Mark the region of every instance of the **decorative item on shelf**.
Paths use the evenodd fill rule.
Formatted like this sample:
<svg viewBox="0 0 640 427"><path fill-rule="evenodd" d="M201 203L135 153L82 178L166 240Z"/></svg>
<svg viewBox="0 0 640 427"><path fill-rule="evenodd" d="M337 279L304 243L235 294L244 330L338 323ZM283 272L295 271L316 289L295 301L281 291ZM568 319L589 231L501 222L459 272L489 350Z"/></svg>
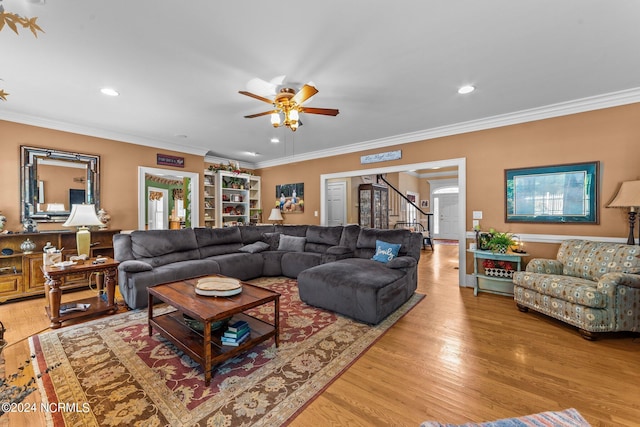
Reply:
<svg viewBox="0 0 640 427"><path fill-rule="evenodd" d="M491 237L489 238L488 245L489 249L494 252L501 253L506 253L515 243L512 233L508 233L497 232L493 229L489 230Z"/></svg>
<svg viewBox="0 0 640 427"><path fill-rule="evenodd" d="M496 261L487 259L482 262L486 276L509 278L512 278L514 273L514 268L512 263L508 261Z"/></svg>
<svg viewBox="0 0 640 427"><path fill-rule="evenodd" d="M480 232L480 230L476 230L476 236L477 242L476 242L478 251L479 250L490 250L489 243L492 234L484 232Z"/></svg>
<svg viewBox="0 0 640 427"><path fill-rule="evenodd" d="M7 221L7 217L2 214L2 211L0 211L0 232L3 231L4 228Z"/></svg>
<svg viewBox="0 0 640 427"><path fill-rule="evenodd" d="M524 243L519 236L514 235L513 238L515 243L512 249L512 252L522 254L526 254L525 245Z"/></svg>
<svg viewBox="0 0 640 427"><path fill-rule="evenodd" d="M111 217L107 212L107 211L102 208L98 210L98 218L102 224L102 225L98 227L102 230L107 229L109 226L109 222L110 224Z"/></svg>
<svg viewBox="0 0 640 427"><path fill-rule="evenodd" d="M31 253L35 250L36 246L36 244L28 238L26 240L21 243L20 248L23 253L27 254Z"/></svg>
<svg viewBox="0 0 640 427"><path fill-rule="evenodd" d="M15 252L10 248L4 248L1 250L1 254L5 256L9 256L13 254Z"/></svg>
<svg viewBox="0 0 640 427"><path fill-rule="evenodd" d="M35 233L38 231L37 228L37 224L35 220L30 218L26 219L23 223L23 228L25 232L30 233Z"/></svg>
<svg viewBox="0 0 640 427"><path fill-rule="evenodd" d="M608 207L629 208L628 218L629 224L629 233L627 241L627 245L634 245L635 243L634 229L637 213L640 208L640 180L628 181L622 183L614 199L609 203Z"/></svg>
<svg viewBox="0 0 640 427"><path fill-rule="evenodd" d="M100 226L104 224L97 217L94 204L73 204L68 220L62 225L66 227L78 227L76 235L77 247L78 255L90 255L90 244L91 236L88 226Z"/></svg>
<svg viewBox="0 0 640 427"><path fill-rule="evenodd" d="M501 254L505 254L516 243L511 233L502 233L495 230L491 228L488 233L480 233L480 238L479 243L480 249L485 250L490 250Z"/></svg>
<svg viewBox="0 0 640 427"><path fill-rule="evenodd" d="M213 172L222 171L232 172L238 174L251 174L251 172L240 168L239 162L236 161L235 164L230 161L229 160L228 164L214 164L209 166L208 170Z"/></svg>

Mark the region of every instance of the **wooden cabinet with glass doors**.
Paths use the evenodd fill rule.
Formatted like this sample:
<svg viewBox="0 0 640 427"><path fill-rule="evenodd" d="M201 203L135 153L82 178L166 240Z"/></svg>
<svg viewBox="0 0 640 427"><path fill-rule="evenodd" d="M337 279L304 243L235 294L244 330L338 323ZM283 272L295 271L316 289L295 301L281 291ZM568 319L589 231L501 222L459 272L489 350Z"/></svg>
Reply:
<svg viewBox="0 0 640 427"><path fill-rule="evenodd" d="M360 226L373 228L384 229L388 229L388 189L386 186L377 184L361 184L359 187L359 222Z"/></svg>

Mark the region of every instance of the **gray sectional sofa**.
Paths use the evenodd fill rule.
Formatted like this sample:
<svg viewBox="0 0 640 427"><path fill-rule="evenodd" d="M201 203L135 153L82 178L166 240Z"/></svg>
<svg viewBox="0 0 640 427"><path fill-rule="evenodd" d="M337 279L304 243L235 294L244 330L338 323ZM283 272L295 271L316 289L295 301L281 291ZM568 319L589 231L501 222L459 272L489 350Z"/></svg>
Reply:
<svg viewBox="0 0 640 427"><path fill-rule="evenodd" d="M158 284L213 274L219 274L244 280L265 276L284 276L298 279L300 298L308 304L331 310L363 322L376 324L410 298L417 286L417 265L420 255L422 235L405 230L382 230L365 228L355 225L330 227L311 225L264 225L221 228L192 228L177 230L161 230L139 231L114 236L114 258L120 262L118 269L118 286L129 308L142 308L148 304L147 288ZM387 263L372 260L378 240L401 245L397 257Z"/></svg>

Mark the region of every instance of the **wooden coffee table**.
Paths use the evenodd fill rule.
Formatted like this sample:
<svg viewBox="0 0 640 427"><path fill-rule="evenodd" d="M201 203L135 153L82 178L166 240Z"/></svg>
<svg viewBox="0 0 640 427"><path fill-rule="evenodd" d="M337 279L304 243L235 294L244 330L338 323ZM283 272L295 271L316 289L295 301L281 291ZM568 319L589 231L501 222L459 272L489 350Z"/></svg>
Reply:
<svg viewBox="0 0 640 427"><path fill-rule="evenodd" d="M149 303L148 308L149 337L156 330L204 368L205 386L210 384L213 368L225 361L273 337L277 348L279 344L279 293L242 282L242 292L237 295L225 297L202 296L194 293L198 278L158 285L148 288ZM248 322L251 330L250 338L236 347L222 345L221 338L227 326L211 331L211 324L231 317L231 321L244 320ZM274 306L274 324L269 323L243 313L248 310L272 302ZM154 315L153 301L154 297L178 309L166 314ZM191 328L185 323L184 314L204 324L202 332Z"/></svg>

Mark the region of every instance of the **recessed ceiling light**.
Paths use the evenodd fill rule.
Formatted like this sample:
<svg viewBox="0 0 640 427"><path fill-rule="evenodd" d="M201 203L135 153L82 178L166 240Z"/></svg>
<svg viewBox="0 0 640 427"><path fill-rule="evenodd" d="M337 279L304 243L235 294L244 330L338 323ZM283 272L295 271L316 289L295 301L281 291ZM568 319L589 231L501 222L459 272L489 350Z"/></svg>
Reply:
<svg viewBox="0 0 640 427"><path fill-rule="evenodd" d="M272 137L270 140L271 143L278 143L281 141L276 137Z"/></svg>
<svg viewBox="0 0 640 427"><path fill-rule="evenodd" d="M459 94L467 94L473 92L475 89L475 87L471 85L466 85L459 88L458 91Z"/></svg>
<svg viewBox="0 0 640 427"><path fill-rule="evenodd" d="M119 92L112 88L103 88L100 90L102 94L109 96L119 96Z"/></svg>
<svg viewBox="0 0 640 427"><path fill-rule="evenodd" d="M254 156L254 157L259 155L259 153L257 152L253 152L249 151L245 153L252 156Z"/></svg>

